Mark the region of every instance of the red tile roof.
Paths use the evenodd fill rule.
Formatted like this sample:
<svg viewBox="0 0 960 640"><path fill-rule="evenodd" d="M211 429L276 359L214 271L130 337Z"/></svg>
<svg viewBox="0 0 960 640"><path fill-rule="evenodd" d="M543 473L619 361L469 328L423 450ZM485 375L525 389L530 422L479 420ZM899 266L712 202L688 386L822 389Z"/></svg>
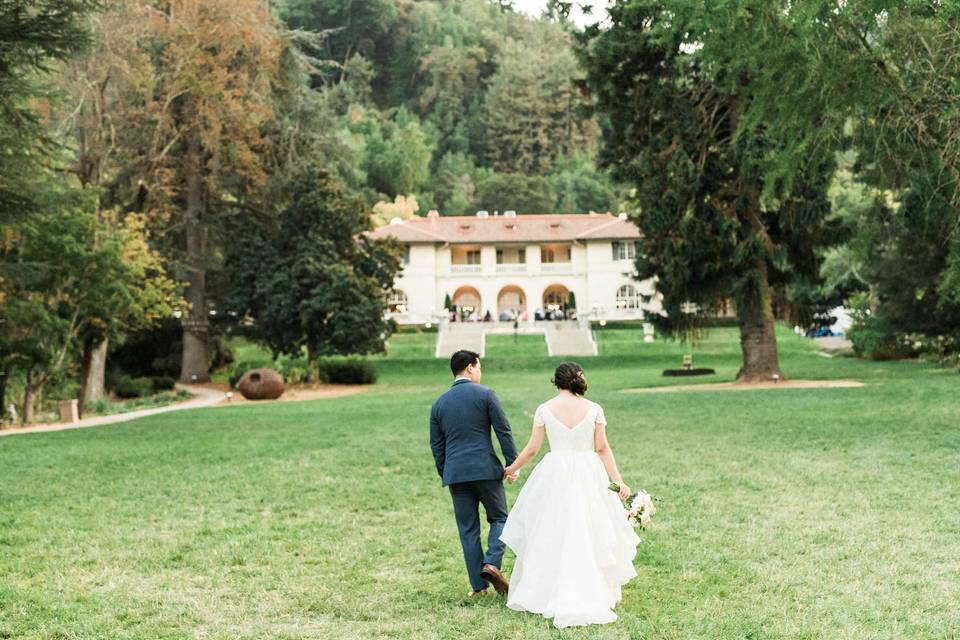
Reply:
<svg viewBox="0 0 960 640"><path fill-rule="evenodd" d="M438 216L416 217L401 222L380 227L369 234L374 238L392 237L405 243L433 243L438 242L458 244L511 243L592 240L636 239L640 237L638 228L631 222L608 213L590 213L586 214L519 214L515 216Z"/></svg>

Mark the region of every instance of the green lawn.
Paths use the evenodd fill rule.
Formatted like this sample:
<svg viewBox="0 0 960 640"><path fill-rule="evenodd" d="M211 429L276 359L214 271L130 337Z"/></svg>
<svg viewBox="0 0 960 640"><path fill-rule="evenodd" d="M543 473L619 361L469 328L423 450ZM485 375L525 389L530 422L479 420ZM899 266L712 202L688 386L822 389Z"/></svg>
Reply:
<svg viewBox="0 0 960 640"><path fill-rule="evenodd" d="M546 357L548 352L544 335L530 335L488 334L485 339L485 356L489 358L507 358Z"/></svg>
<svg viewBox="0 0 960 640"><path fill-rule="evenodd" d="M664 341L643 345L635 331L599 331L604 356L583 359L592 398L604 405L618 461L630 483L664 498L653 527L643 538L636 561L639 576L626 587L617 624L558 632L540 617L508 611L499 598L470 602L449 497L438 483L426 442L429 402L450 383L446 363L429 357L423 335L393 336L389 356L377 359L382 382L365 394L331 400L208 409L166 414L114 426L0 438L0 638L34 639L179 638L229 639L358 638L573 638L768 639L959 638L960 594L960 376L925 364L868 362L819 356L808 342L785 331L781 336L784 371L795 378L857 378L869 383L865 388L652 394L620 393L625 388L666 383L659 370L677 366L684 347ZM523 445L535 405L549 396L553 359L530 352L525 340L521 356L498 344L484 363L484 381L497 389ZM719 371L703 382L733 379L738 363L736 334L720 329L694 350L696 364ZM507 487L511 503L521 487Z"/></svg>

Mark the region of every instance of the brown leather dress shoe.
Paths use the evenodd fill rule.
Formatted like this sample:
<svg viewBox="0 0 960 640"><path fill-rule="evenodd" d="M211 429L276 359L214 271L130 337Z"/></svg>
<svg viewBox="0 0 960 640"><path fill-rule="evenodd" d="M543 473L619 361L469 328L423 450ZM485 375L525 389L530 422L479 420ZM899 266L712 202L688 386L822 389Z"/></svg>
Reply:
<svg viewBox="0 0 960 640"><path fill-rule="evenodd" d="M508 594L509 584L506 578L499 569L490 564L485 564L483 567L480 575L485 580L490 583L499 594L504 595Z"/></svg>

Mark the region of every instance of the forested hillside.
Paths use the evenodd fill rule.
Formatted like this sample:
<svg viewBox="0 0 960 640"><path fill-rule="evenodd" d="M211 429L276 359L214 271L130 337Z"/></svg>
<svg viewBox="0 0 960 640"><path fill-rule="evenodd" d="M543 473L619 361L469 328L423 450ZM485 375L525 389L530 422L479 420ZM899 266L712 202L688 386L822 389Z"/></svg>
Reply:
<svg viewBox="0 0 960 640"><path fill-rule="evenodd" d="M580 75L569 35L559 21L533 18L488 0L371 0L363 3L334 0L285 0L276 11L303 51L311 73L310 85L315 89L315 124L326 135L324 166L335 167L339 177L373 207L380 201L391 205L376 207L384 218L436 209L445 215L472 213L478 209L530 212L578 212L615 209L618 193L611 180L593 164L601 132L594 118L583 114L584 98L576 83Z"/></svg>

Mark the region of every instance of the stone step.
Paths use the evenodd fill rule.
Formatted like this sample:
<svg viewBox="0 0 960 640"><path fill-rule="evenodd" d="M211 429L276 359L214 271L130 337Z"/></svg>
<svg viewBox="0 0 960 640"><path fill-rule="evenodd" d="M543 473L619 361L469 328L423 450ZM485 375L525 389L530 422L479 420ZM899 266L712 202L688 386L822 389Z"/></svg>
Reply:
<svg viewBox="0 0 960 640"><path fill-rule="evenodd" d="M538 323L535 327L531 324L521 328L519 333L545 332L549 354L559 356L593 356L598 354L590 329L571 323ZM508 326L504 322L502 327L495 323L451 323L437 333L436 356L442 358L448 358L455 352L462 349L474 351L485 356L485 335L487 331L507 332Z"/></svg>
<svg viewBox="0 0 960 640"><path fill-rule="evenodd" d="M579 356L593 356L598 354L590 329L586 328L559 328L549 327L547 331L547 341L550 354L556 356L574 355Z"/></svg>
<svg viewBox="0 0 960 640"><path fill-rule="evenodd" d="M441 331L437 335L436 357L443 358L448 358L454 353L459 350L470 350L484 355L485 345L484 335L482 331L469 332L465 331L459 331L451 332Z"/></svg>

